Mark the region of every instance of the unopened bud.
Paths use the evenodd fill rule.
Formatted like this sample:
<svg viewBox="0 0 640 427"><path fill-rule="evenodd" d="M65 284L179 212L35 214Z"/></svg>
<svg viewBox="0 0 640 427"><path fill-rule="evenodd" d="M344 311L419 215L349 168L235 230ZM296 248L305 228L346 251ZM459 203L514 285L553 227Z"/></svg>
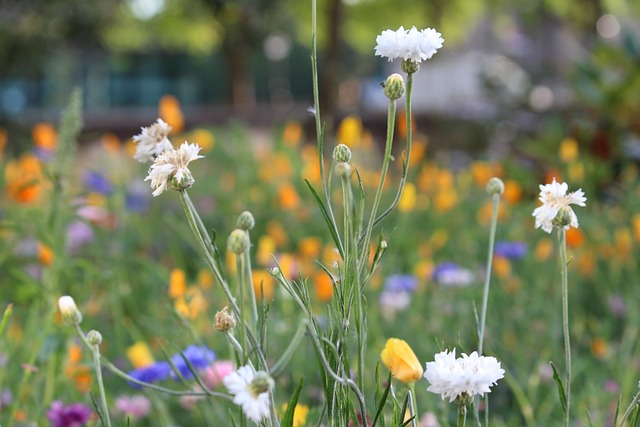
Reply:
<svg viewBox="0 0 640 427"><path fill-rule="evenodd" d="M344 144L339 144L334 148L333 153L333 158L335 161L340 163L345 162L349 162L351 158L351 151L349 147Z"/></svg>
<svg viewBox="0 0 640 427"><path fill-rule="evenodd" d="M407 59L402 61L401 66L402 70L406 73L408 74L412 74L420 70L420 64L410 59Z"/></svg>
<svg viewBox="0 0 640 427"><path fill-rule="evenodd" d="M391 100L396 100L400 98L404 95L405 89L405 85L403 77L400 74L394 73L387 78L383 84L383 87L385 96Z"/></svg>
<svg viewBox="0 0 640 427"><path fill-rule="evenodd" d="M247 231L252 229L255 225L255 220L251 212L247 211L243 211L239 216L237 222L237 226L242 229Z"/></svg>
<svg viewBox="0 0 640 427"><path fill-rule="evenodd" d="M229 307L224 307L223 309L217 312L214 318L214 329L219 332L226 332L234 328L236 324L236 321L233 315L227 311Z"/></svg>
<svg viewBox="0 0 640 427"><path fill-rule="evenodd" d="M268 271L272 276L276 277L280 275L281 273L281 272L280 268L276 267L275 267L268 269Z"/></svg>
<svg viewBox="0 0 640 427"><path fill-rule="evenodd" d="M241 254L245 252L249 248L250 242L249 238L247 234L244 230L240 229L236 229L231 232L227 241L227 247L229 251L235 254Z"/></svg>
<svg viewBox="0 0 640 427"><path fill-rule="evenodd" d="M185 190L189 188L194 184L195 180L190 172L186 170L179 179L175 174L169 179L167 184L169 188L173 190L180 191Z"/></svg>
<svg viewBox="0 0 640 427"><path fill-rule="evenodd" d="M382 240L380 243L380 248L382 249L386 249L388 246L387 242L385 241L387 240Z"/></svg>
<svg viewBox="0 0 640 427"><path fill-rule="evenodd" d="M58 306L62 316L63 321L68 325L79 325L82 320L82 315L76 306L75 302L71 296L61 296L58 301Z"/></svg>
<svg viewBox="0 0 640 427"><path fill-rule="evenodd" d="M504 185L503 181L499 178L495 177L492 177L488 182L486 186L486 192L492 195L496 194L501 195L504 191Z"/></svg>
<svg viewBox="0 0 640 427"><path fill-rule="evenodd" d="M274 381L266 372L262 371L256 372L254 377L248 388L255 397L259 396L260 394L269 392L275 385Z"/></svg>
<svg viewBox="0 0 640 427"><path fill-rule="evenodd" d="M99 346L101 343L103 338L102 337L101 333L95 330L92 330L87 333L86 338L88 343L93 346Z"/></svg>
<svg viewBox="0 0 640 427"><path fill-rule="evenodd" d="M568 227L572 223L573 217L573 211L568 207L561 207L556 216L552 221L552 223L555 227L562 228Z"/></svg>

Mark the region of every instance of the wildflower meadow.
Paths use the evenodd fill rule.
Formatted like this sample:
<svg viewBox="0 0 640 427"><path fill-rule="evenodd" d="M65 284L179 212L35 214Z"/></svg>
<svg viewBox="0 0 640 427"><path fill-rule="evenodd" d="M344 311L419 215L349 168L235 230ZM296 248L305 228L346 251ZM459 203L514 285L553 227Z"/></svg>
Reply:
<svg viewBox="0 0 640 427"><path fill-rule="evenodd" d="M546 141L529 141L527 151L493 156L491 150L456 163L448 149L432 150L429 130L416 126L412 104L415 93L429 93L439 81L417 79L447 47L447 35L420 21L410 28L385 29L371 42L370 54L396 67L378 87L387 109L383 133L370 131L357 114L346 115L329 127L322 108L318 68L316 4L312 2L310 74L314 97L303 120L286 120L269 125L268 143L257 143L244 124L185 126L185 114L177 103L165 101L156 118L139 124L139 132L123 139L110 132L92 135L92 144L79 144L83 133L83 92L71 91L57 123L39 122L24 141L0 128L0 266L2 315L0 333L0 426L172 426L415 426L640 426L640 379L638 294L640 227L638 163L625 158L613 167L587 152L579 134L555 126Z"/></svg>

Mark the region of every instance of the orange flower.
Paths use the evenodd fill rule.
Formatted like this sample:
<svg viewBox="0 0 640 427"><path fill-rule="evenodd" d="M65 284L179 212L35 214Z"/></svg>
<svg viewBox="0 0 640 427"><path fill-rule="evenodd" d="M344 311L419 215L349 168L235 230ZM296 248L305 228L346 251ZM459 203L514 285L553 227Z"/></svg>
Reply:
<svg viewBox="0 0 640 427"><path fill-rule="evenodd" d="M286 124L283 131L282 139L285 145L291 147L295 147L299 145L302 140L303 129L301 124L296 121L291 121Z"/></svg>
<svg viewBox="0 0 640 427"><path fill-rule="evenodd" d="M268 302L272 300L274 296L275 290L275 280L271 274L269 274L267 270L262 269L258 270L253 270L252 273L253 288L256 298L260 301L264 295L264 300Z"/></svg>
<svg viewBox="0 0 640 427"><path fill-rule="evenodd" d="M595 357L599 359L603 359L607 354L608 350L608 346L606 342L603 340L599 338L594 338L591 345L591 349L592 353Z"/></svg>
<svg viewBox="0 0 640 427"><path fill-rule="evenodd" d="M267 223L266 229L267 227L267 234L272 237L278 247L282 247L286 246L288 241L288 237L286 232L283 226L278 222L272 220Z"/></svg>
<svg viewBox="0 0 640 427"><path fill-rule="evenodd" d="M627 228L620 228L615 231L615 243L616 249L618 254L622 256L626 256L630 255L633 249L632 236L631 231Z"/></svg>
<svg viewBox="0 0 640 427"><path fill-rule="evenodd" d="M316 296L320 301L324 302L328 302L332 298L334 289L333 282L331 278L327 273L323 271L319 271L314 275L313 280L315 284L315 292Z"/></svg>
<svg viewBox="0 0 640 427"><path fill-rule="evenodd" d="M441 213L447 212L454 208L457 202L457 196L452 187L451 189L447 190L442 190L438 192L434 199L434 206L437 211Z"/></svg>
<svg viewBox="0 0 640 427"><path fill-rule="evenodd" d="M280 186L278 193L278 197L279 203L281 208L287 210L293 210L297 208L300 202L300 199L296 190L291 184L285 183Z"/></svg>
<svg viewBox="0 0 640 427"><path fill-rule="evenodd" d="M205 290L209 289L213 286L214 282L212 274L207 270L200 270L198 274L198 282L201 288Z"/></svg>
<svg viewBox="0 0 640 427"><path fill-rule="evenodd" d="M170 271L169 289L168 295L173 299L176 299L184 296L187 290L186 275L182 269L178 268L175 268Z"/></svg>
<svg viewBox="0 0 640 427"><path fill-rule="evenodd" d="M422 162L426 154L427 149L428 141L425 137L417 135L414 139L412 147L411 156L409 163L410 168L414 167ZM399 167L402 167L402 162L398 162Z"/></svg>
<svg viewBox="0 0 640 427"><path fill-rule="evenodd" d="M48 123L37 123L32 130L32 137L35 145L40 148L45 149L49 151L53 151L56 147L57 143L57 133L55 128L52 124Z"/></svg>
<svg viewBox="0 0 640 427"><path fill-rule="evenodd" d="M22 156L19 160L12 160L6 165L5 172L6 192L9 197L20 203L33 203L38 201L42 192L45 183L40 161L35 155L28 153Z"/></svg>
<svg viewBox="0 0 640 427"><path fill-rule="evenodd" d="M159 102L159 115L168 125L172 127L172 134L179 134L184 128L184 117L180 107L180 103L176 97L172 95L163 95Z"/></svg>
<svg viewBox="0 0 640 427"><path fill-rule="evenodd" d="M585 239L584 235L580 229L576 228L570 228L565 231L566 240L567 246L575 248L583 245Z"/></svg>
<svg viewBox="0 0 640 427"><path fill-rule="evenodd" d="M498 278L504 279L508 278L511 274L511 265L508 259L504 257L500 256L496 256L493 260L493 270Z"/></svg>
<svg viewBox="0 0 640 427"><path fill-rule="evenodd" d="M37 245L38 255L38 259L41 265L46 267L52 265L54 258L54 253L50 247L38 241Z"/></svg>
<svg viewBox="0 0 640 427"><path fill-rule="evenodd" d="M522 189L520 185L517 181L513 180L505 180L504 183L505 187L503 195L503 199L507 202L514 204L520 201L522 196Z"/></svg>
<svg viewBox="0 0 640 427"><path fill-rule="evenodd" d="M474 161L471 165L471 173L474 181L476 185L484 189L488 181L493 177L497 176L496 169L497 169L493 164L483 161Z"/></svg>
<svg viewBox="0 0 640 427"><path fill-rule="evenodd" d="M116 134L110 133L104 133L101 139L101 143L104 150L108 153L113 155L118 154L121 148L121 144L120 140Z"/></svg>
<svg viewBox="0 0 640 427"><path fill-rule="evenodd" d="M534 252L535 258L539 261L546 261L552 254L554 250L553 240L547 238L543 238L538 241Z"/></svg>
<svg viewBox="0 0 640 427"><path fill-rule="evenodd" d="M298 245L298 251L302 259L314 259L318 257L320 250L322 246L322 242L320 238L312 236L301 239Z"/></svg>
<svg viewBox="0 0 640 427"><path fill-rule="evenodd" d="M8 134L5 128L0 128L0 160L2 159L4 155L4 151L7 144L8 138Z"/></svg>
<svg viewBox="0 0 640 427"><path fill-rule="evenodd" d="M407 126L406 113L404 110L400 110L397 115L396 126L397 132L400 137L406 138L407 134ZM416 129L416 124L415 117L412 112L412 132L415 133L417 128Z"/></svg>
<svg viewBox="0 0 640 427"><path fill-rule="evenodd" d="M391 371L393 377L405 383L412 383L417 381L422 378L424 371L421 364L413 351L407 343L403 340L390 337L387 341L380 357L385 366Z"/></svg>

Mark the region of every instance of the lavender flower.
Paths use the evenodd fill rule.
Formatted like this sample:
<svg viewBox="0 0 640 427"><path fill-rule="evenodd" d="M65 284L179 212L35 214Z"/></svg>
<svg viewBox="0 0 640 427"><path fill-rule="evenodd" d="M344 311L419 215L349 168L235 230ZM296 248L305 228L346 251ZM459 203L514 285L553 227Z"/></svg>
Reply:
<svg viewBox="0 0 640 427"><path fill-rule="evenodd" d="M463 268L452 262L445 262L437 265L434 269L432 276L433 280L444 286L458 287L459 286L468 286L473 282L474 276L471 271Z"/></svg>
<svg viewBox="0 0 640 427"><path fill-rule="evenodd" d="M88 188L90 191L98 193L105 195L111 194L113 187L111 181L99 172L95 171L86 171L83 177L84 186Z"/></svg>
<svg viewBox="0 0 640 427"><path fill-rule="evenodd" d="M167 378L170 374L172 370L171 365L166 361L160 361L162 362L157 362L145 367L135 369L129 372L128 375L140 381L148 383L153 383L161 381ZM134 388L141 389L140 385L129 381L130 386Z"/></svg>
<svg viewBox="0 0 640 427"><path fill-rule="evenodd" d="M208 368L215 360L215 353L211 350L204 346L189 345L182 353L176 354L172 356L171 361L185 379L189 379L193 378L193 375L185 360L185 357L197 372L198 371ZM177 376L173 372L172 377Z"/></svg>
<svg viewBox="0 0 640 427"><path fill-rule="evenodd" d="M388 276L384 283L384 287L386 291L395 292L407 292L411 293L415 291L418 283L418 279L414 276L410 275L402 275L399 274L395 275Z"/></svg>

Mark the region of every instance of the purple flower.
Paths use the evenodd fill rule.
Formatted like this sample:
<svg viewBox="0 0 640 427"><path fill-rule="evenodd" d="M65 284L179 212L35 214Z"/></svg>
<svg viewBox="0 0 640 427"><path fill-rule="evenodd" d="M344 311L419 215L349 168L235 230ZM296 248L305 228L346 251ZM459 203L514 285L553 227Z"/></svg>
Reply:
<svg viewBox="0 0 640 427"><path fill-rule="evenodd" d="M162 381L168 377L172 370L171 365L166 361L160 361L162 362L157 362L145 367L135 369L129 372L128 375L142 382L152 383ZM138 384L129 381L130 386L138 389L142 387Z"/></svg>
<svg viewBox="0 0 640 427"><path fill-rule="evenodd" d="M496 243L494 252L496 256L501 256L508 259L515 260L519 259L523 257L527 254L528 248L526 243L522 242L514 242L502 241Z"/></svg>
<svg viewBox="0 0 640 427"><path fill-rule="evenodd" d="M77 220L70 223L67 228L67 250L72 253L76 251L85 244L93 240L94 234L92 227L85 223L84 221Z"/></svg>
<svg viewBox="0 0 640 427"><path fill-rule="evenodd" d="M83 177L83 183L90 191L98 193L105 195L109 195L112 191L113 187L109 179L100 173L96 171L86 171Z"/></svg>
<svg viewBox="0 0 640 427"><path fill-rule="evenodd" d="M215 353L211 350L204 346L189 345L182 353L176 354L172 356L171 361L185 379L189 379L193 378L193 375L185 360L185 357L196 371L207 369L215 360ZM175 376L174 372L171 376Z"/></svg>
<svg viewBox="0 0 640 427"><path fill-rule="evenodd" d="M396 275L392 275L387 277L384 284L385 291L394 292L406 292L410 293L414 292L416 288L418 283L418 279L414 276L410 275L402 275L398 274Z"/></svg>
<svg viewBox="0 0 640 427"><path fill-rule="evenodd" d="M38 147L34 147L33 152L33 153L37 158L43 162L48 163L52 161L55 153L54 150L46 149L48 148Z"/></svg>
<svg viewBox="0 0 640 427"><path fill-rule="evenodd" d="M47 417L51 422L50 427L81 427L87 422L92 412L90 408L82 404L77 403L66 406L65 407L61 401L54 401L51 406L51 407L47 412Z"/></svg>
<svg viewBox="0 0 640 427"><path fill-rule="evenodd" d="M462 268L456 264L451 262L444 262L437 265L434 269L432 275L433 280L444 286L450 286L454 287L459 286L466 286L471 284L474 280L474 276L472 272L466 269Z"/></svg>

